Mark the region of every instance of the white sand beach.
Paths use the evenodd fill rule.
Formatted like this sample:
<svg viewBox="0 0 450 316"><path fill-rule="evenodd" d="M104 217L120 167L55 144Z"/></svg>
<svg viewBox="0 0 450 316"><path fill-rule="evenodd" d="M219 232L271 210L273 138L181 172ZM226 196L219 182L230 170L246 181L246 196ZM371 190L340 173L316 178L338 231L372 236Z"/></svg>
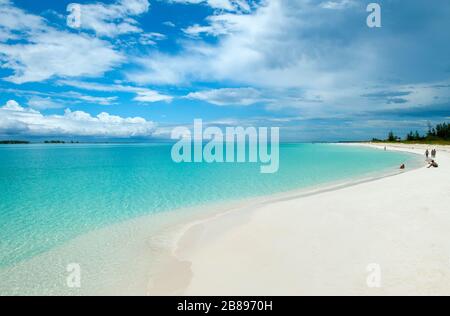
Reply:
<svg viewBox="0 0 450 316"><path fill-rule="evenodd" d="M401 150L423 154L426 148L431 149L437 147L439 168L431 169L423 168L407 171L401 174L338 189L298 198L286 199L234 211L192 224L180 239L169 264L150 285L149 294L224 295L450 295L450 146L394 145L387 145L387 150ZM368 271L368 267L380 267L380 287L369 287L366 280L374 270ZM376 145L382 150L385 145Z"/></svg>

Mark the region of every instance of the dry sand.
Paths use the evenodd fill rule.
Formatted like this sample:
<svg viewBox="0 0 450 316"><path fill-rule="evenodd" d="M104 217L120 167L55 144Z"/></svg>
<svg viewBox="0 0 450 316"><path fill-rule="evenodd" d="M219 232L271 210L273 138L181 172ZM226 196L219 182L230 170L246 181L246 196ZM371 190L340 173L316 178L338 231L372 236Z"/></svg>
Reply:
<svg viewBox="0 0 450 316"><path fill-rule="evenodd" d="M191 225L181 237L174 252L173 264L158 277L166 286L152 283L148 294L226 295L450 295L450 147L437 146L439 169L421 168L397 175L313 195L267 203L226 213ZM389 150L399 150L421 153L432 146L400 145L387 145ZM368 287L367 279L380 281L380 287ZM173 282L168 286L167 280L184 280L179 283Z"/></svg>

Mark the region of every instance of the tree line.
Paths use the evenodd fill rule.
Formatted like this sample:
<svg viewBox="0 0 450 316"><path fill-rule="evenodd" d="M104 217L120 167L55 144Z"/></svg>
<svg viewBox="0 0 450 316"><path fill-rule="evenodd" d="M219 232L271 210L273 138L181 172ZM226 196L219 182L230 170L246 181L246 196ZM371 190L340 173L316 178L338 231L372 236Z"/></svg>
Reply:
<svg viewBox="0 0 450 316"><path fill-rule="evenodd" d="M413 132L413 131L409 132L404 139L406 141L450 141L450 124L446 123L441 123L433 127L430 123L428 127L428 132L424 134L421 134L417 131ZM388 135L387 141L392 142L398 141L402 141L402 137L396 136L392 130Z"/></svg>

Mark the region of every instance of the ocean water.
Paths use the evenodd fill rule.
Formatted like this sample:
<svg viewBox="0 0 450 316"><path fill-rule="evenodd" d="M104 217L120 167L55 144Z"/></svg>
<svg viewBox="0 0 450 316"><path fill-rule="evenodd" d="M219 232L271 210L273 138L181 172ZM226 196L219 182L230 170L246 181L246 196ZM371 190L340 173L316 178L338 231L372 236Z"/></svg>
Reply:
<svg viewBox="0 0 450 316"><path fill-rule="evenodd" d="M274 174L260 174L260 164L248 163L231 163L213 164L201 163L177 164L172 162L170 154L171 146L164 144L151 145L130 144L126 145L36 145L0 146L0 267L8 267L42 253L90 231L141 216L165 212L174 212L178 209L216 202L236 200L315 186L336 181L361 177L378 172L395 171L401 163L413 164L417 162L417 157L407 153L386 152L369 148L326 144L282 144L280 150L280 170Z"/></svg>

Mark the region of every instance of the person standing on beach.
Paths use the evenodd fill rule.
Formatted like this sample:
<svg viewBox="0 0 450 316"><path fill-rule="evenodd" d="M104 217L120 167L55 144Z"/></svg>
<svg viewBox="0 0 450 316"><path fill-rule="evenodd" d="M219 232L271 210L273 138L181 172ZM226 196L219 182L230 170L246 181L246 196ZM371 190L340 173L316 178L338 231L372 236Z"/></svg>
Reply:
<svg viewBox="0 0 450 316"><path fill-rule="evenodd" d="M430 158L429 157L429 153L430 154L429 150L427 149L425 153L426 159Z"/></svg>
<svg viewBox="0 0 450 316"><path fill-rule="evenodd" d="M431 155L433 159L436 158L437 151L435 150L437 149L433 149L431 153Z"/></svg>

